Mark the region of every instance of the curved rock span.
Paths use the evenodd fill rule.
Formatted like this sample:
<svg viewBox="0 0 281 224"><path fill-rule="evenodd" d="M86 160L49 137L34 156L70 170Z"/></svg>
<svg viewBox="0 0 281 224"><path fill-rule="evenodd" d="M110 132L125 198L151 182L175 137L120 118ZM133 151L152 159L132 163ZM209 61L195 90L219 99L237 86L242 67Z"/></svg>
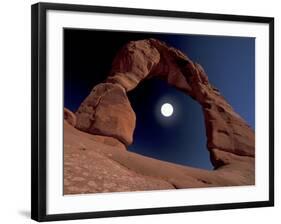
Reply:
<svg viewBox="0 0 281 224"><path fill-rule="evenodd" d="M181 188L199 186L222 186L255 184L255 171L254 167L255 159L255 135L251 128L233 109L217 89L209 81L204 69L198 64L191 61L187 56L177 49L170 47L156 39L147 39L138 41L132 41L128 43L119 51L114 60L110 74L104 83L97 84L88 96L82 103L76 113L75 127L94 136L98 135L114 139L121 145L129 146L132 142L136 119L135 114L131 106L126 93L135 88L142 80L157 77L164 79L170 84L194 99L201 105L205 120L207 140L207 145L215 171L208 171L175 165L176 164L162 165L168 163L154 160L140 156L122 149L122 154L129 154L123 157L119 155L113 159L128 169L146 177L157 178L167 181L172 187ZM184 169L184 180L177 180L169 175L168 168L180 172ZM159 174L151 168L142 168L142 166L154 167L157 164L167 171L168 175ZM68 116L67 121L74 120L73 116ZM130 162L125 161L124 157L129 158ZM141 166L141 161L145 162ZM196 180L193 178L197 175Z"/></svg>

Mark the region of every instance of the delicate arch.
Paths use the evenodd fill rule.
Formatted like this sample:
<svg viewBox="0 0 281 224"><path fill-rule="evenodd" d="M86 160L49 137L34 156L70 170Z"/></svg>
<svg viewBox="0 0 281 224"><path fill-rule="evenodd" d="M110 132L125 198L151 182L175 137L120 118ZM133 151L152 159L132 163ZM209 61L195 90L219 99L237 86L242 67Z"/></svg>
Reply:
<svg viewBox="0 0 281 224"><path fill-rule="evenodd" d="M133 140L132 138L135 126L136 117L128 99L126 93L136 87L141 80L156 76L162 77L169 83L190 96L200 104L204 114L207 139L207 147L211 154L211 160L215 168L218 168L225 165L243 162L245 157L255 157L254 133L248 124L237 114L220 93L218 89L211 85L203 68L198 64L191 61L187 56L177 49L168 46L164 43L155 39L146 39L138 41L132 41L126 44L117 54L113 62L111 71L109 76L105 82L95 86L89 95L83 102L76 113L77 118L76 127L81 130L94 134L98 134L117 138L126 145L130 145ZM251 168L253 165L253 160L251 160Z"/></svg>

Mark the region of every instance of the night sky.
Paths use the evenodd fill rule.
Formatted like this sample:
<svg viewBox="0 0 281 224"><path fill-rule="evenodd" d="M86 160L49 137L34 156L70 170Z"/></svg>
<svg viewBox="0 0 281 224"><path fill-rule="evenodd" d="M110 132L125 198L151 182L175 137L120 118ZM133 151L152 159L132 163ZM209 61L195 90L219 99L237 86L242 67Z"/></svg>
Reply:
<svg viewBox="0 0 281 224"><path fill-rule="evenodd" d="M211 83L216 86L238 114L242 116L254 130L255 124L255 38L238 37L168 34L119 32L94 30L64 29L64 103L65 107L75 112L81 103L95 85L105 80L110 70L112 61L118 50L129 41L150 38L156 38L163 41L187 54L190 59L202 65L206 72ZM128 150L158 159L206 169L212 169L206 144L206 136L203 115L200 105L188 96L161 80L154 78L142 82L133 90L127 94L137 117L136 128L134 134L134 141ZM175 111L171 117L165 117L161 115L160 110L162 104L167 102L173 105Z"/></svg>

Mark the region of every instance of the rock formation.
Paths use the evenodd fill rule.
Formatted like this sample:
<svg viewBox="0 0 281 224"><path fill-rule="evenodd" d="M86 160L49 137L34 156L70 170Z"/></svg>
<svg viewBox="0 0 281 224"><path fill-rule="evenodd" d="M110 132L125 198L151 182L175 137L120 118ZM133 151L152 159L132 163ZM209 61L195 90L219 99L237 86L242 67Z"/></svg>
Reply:
<svg viewBox="0 0 281 224"><path fill-rule="evenodd" d="M68 109L66 108L64 108L64 120L70 124L71 126L75 127L76 125L76 118L75 114Z"/></svg>
<svg viewBox="0 0 281 224"><path fill-rule="evenodd" d="M148 190L178 189L187 188L248 185L254 184L255 180L254 171L254 158L245 156L240 156L230 153L227 156L228 159L235 162L221 167L212 171L200 169L184 166L162 161L137 154L126 150L124 144L114 138L110 137L90 134L81 131L75 128L65 121L64 124L64 194L76 194L89 193L112 192L137 191Z"/></svg>
<svg viewBox="0 0 281 224"><path fill-rule="evenodd" d="M203 69L199 64L193 62L185 55L177 49L170 47L156 39L145 39L147 40L134 41L130 42L123 47L114 59L111 72L105 83L96 86L77 111L77 128L90 133L116 137L118 139L128 145L132 142L132 136L135 124L135 116L130 105L125 92L133 89L144 79L156 76L163 78L170 84L189 95L201 105L204 114L205 120L207 139L207 146L210 151L213 165L216 167L229 163L228 153L232 153L236 155L243 156L254 157L255 153L255 147L254 132L247 124L233 109L222 96L219 91L209 83L208 78ZM120 98L116 97L112 100L114 103L111 108L103 105L98 105L98 101L106 97L107 104L111 104L111 99L116 93L108 93L105 86L109 84L112 89L119 89ZM114 108L114 114L110 111ZM123 117L119 111L125 114ZM126 116L124 120L121 119Z"/></svg>
<svg viewBox="0 0 281 224"><path fill-rule="evenodd" d="M77 120L76 127L81 130L94 134L99 134L107 136L115 137L126 145L130 145L133 140L133 133L135 126L135 121L136 119L135 114L130 104L125 91L121 86L117 84L105 83L101 83L93 88L90 94L84 101L79 108L77 112Z"/></svg>
<svg viewBox="0 0 281 224"><path fill-rule="evenodd" d="M255 138L253 130L247 124L233 109L215 87L211 85L206 74L200 65L191 61L188 57L178 50L168 46L164 43L154 39L128 42L119 52L113 62L112 69L108 78L102 83L95 86L89 95L82 103L75 115L65 108L64 113L64 194L145 190L222 186L251 185L255 183ZM141 80L156 77L164 79L171 85L190 96L200 104L204 113L207 139L207 145L214 168L212 171L183 166L150 158L127 151L125 147L132 143L136 117L128 99L126 93L136 87Z"/></svg>

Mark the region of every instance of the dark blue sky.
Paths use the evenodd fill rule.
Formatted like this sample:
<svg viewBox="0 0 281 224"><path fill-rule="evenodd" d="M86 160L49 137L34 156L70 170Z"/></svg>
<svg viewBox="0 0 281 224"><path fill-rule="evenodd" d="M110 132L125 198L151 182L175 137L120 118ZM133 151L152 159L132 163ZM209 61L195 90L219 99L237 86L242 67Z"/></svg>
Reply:
<svg viewBox="0 0 281 224"><path fill-rule="evenodd" d="M93 86L103 81L109 72L111 63L117 51L128 41L149 38L157 38L180 50L185 53L194 61L202 65L208 75L210 82L220 90L222 94L239 114L254 128L255 124L254 108L255 88L255 38L214 36L136 33L64 29L64 105L74 112L89 93ZM128 97L137 116L137 122L134 137L134 141L129 150L155 158L185 165L210 169L212 168L206 146L206 138L203 114L199 104L183 93L170 86L165 81L155 79L145 80L135 89L128 93ZM173 117L165 118L160 114L160 106L166 102L170 102L174 107Z"/></svg>

